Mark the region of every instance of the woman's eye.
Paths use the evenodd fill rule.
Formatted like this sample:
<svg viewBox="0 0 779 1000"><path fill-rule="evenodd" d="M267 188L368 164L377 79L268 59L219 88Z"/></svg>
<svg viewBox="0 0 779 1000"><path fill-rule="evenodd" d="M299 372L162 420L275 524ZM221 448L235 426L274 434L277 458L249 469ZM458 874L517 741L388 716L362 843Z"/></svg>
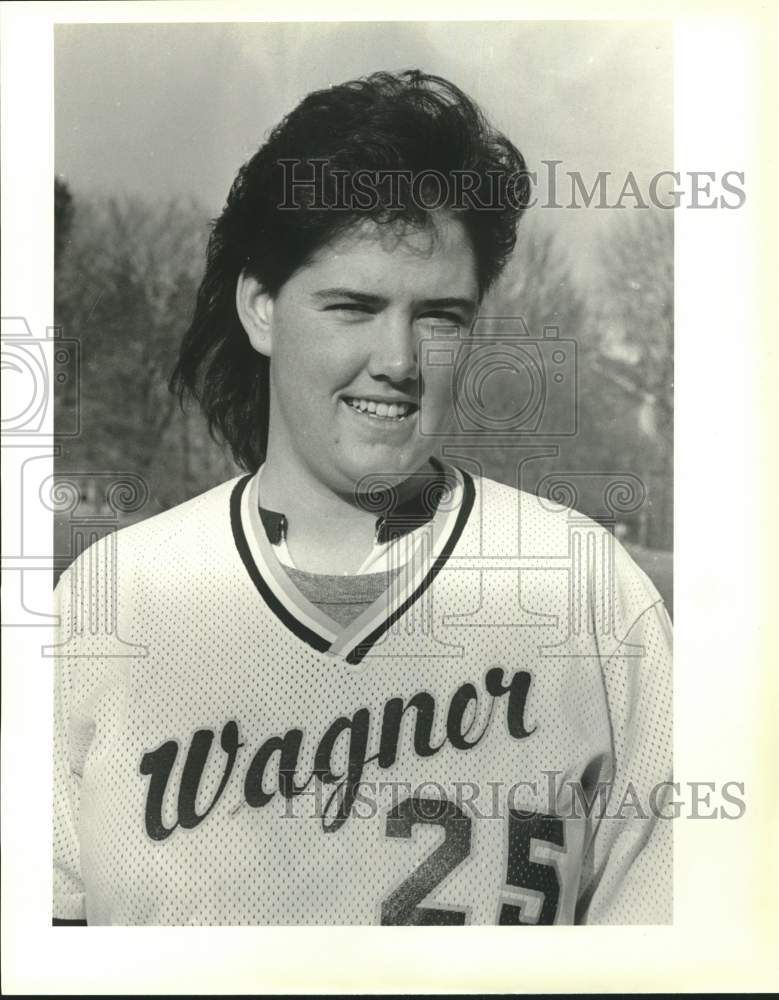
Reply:
<svg viewBox="0 0 779 1000"><path fill-rule="evenodd" d="M369 307L358 303L341 303L327 306L325 311L334 311L364 314L370 313L371 311Z"/></svg>

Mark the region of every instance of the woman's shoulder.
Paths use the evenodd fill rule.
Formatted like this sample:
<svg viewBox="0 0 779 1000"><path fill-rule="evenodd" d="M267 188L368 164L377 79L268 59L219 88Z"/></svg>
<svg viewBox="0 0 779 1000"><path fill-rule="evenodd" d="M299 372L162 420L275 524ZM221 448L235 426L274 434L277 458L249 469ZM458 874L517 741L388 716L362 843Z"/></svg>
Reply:
<svg viewBox="0 0 779 1000"><path fill-rule="evenodd" d="M86 548L63 574L63 578L80 576L91 566L91 572L102 566L109 572L114 572L119 579L126 579L130 574L162 568L173 561L199 559L206 550L221 546L230 536L230 501L236 485L245 477L238 476L163 511L107 534Z"/></svg>

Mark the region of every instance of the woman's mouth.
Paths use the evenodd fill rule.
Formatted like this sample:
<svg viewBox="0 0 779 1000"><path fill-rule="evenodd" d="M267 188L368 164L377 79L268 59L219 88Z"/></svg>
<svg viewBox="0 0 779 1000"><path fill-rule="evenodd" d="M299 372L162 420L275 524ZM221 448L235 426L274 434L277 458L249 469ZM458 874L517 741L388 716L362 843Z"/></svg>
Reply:
<svg viewBox="0 0 779 1000"><path fill-rule="evenodd" d="M401 422L418 410L418 405L409 401L386 402L357 397L350 397L344 396L343 401L353 410L362 415L377 420Z"/></svg>

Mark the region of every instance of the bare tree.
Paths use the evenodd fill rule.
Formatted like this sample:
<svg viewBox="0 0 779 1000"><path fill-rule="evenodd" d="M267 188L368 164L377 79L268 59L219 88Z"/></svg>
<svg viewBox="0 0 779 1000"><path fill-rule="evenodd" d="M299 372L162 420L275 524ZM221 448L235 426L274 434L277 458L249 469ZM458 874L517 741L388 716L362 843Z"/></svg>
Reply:
<svg viewBox="0 0 779 1000"><path fill-rule="evenodd" d="M638 418L640 452L645 462L645 476L652 481L649 500L652 515L647 526L646 543L652 547L671 548L672 540L673 410L674 403L673 330L674 285L673 280L673 217L671 212L653 209L613 219L607 238L601 244L603 294L598 295L600 342L595 368L602 381L615 386L627 401L631 401Z"/></svg>
<svg viewBox="0 0 779 1000"><path fill-rule="evenodd" d="M136 198L74 202L69 242L56 272L55 317L67 336L79 339L81 351L81 437L63 441L60 469L129 470L158 481L151 483L151 497L157 507L168 506L214 484L213 466L224 467L220 449L204 435L192 430L197 416L182 413L166 385L191 314L203 265L208 230L206 213L195 204L173 201L159 206ZM181 441L187 442L187 454L181 454Z"/></svg>

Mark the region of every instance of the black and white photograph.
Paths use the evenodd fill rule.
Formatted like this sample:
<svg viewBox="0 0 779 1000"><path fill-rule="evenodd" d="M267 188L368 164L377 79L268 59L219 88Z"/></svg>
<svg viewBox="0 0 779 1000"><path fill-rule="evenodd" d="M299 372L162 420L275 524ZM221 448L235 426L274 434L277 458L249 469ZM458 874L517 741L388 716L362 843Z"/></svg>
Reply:
<svg viewBox="0 0 779 1000"><path fill-rule="evenodd" d="M21 542L4 551L4 628L38 644L37 675L52 711L39 717L47 814L49 910L36 918L59 948L91 949L92 927L289 929L371 929L393 948L390 927L416 926L422 951L433 927L605 927L634 935L684 935L694 867L679 870L678 829L744 831L749 808L744 766L689 761L689 710L705 705L706 650L691 653L688 602L708 592L675 573L675 543L690 550L675 514L689 433L675 434L680 395L677 371L694 348L678 336L704 338L680 307L679 218L742 220L750 195L742 157L679 166L679 42L673 20L241 20L71 19L50 25L49 314L3 307L3 373L13 392L3 414L3 458L14 465ZM51 527L49 555L32 540L32 504ZM682 658L673 652L676 619L682 623Z"/></svg>
<svg viewBox="0 0 779 1000"><path fill-rule="evenodd" d="M673 347L673 216L650 169L668 161L672 100L670 32L662 25L641 33L655 73L624 42L636 33L624 25L593 26L540 24L530 31L539 50L561 64L573 47L606 65L589 85L605 110L604 78L643 86L651 109L645 164L611 132L607 141L626 169L590 177L570 135L565 151L508 95L489 101L509 65L495 42L523 44L522 25L65 25L55 32L56 237L55 319L80 345L80 426L55 463L58 538L70 563L57 584L62 626L55 740L54 919L95 924L481 924L668 923L672 914L672 829L663 813L671 787L671 598ZM217 136L195 91L154 93L148 83L164 60L191 76L196 66L233 66L214 111L221 115L232 93L253 92L252 110ZM235 172L211 226L197 186L218 173L228 137L237 152L257 146ZM242 76L240 53L264 48L284 59L266 70L289 81L272 100L261 80ZM560 231L549 215L586 209L600 198L605 222ZM159 149L132 140L154 130L161 103L178 102L178 129L158 129ZM115 510L118 522L79 554L84 522ZM113 62L115 102L94 88ZM345 47L361 54L349 79L336 52ZM495 73L480 102L462 87ZM76 379L68 379L57 401L67 416ZM99 170L120 190L98 192ZM464 34L485 56L474 66ZM203 162L189 170L195 140Z"/></svg>

